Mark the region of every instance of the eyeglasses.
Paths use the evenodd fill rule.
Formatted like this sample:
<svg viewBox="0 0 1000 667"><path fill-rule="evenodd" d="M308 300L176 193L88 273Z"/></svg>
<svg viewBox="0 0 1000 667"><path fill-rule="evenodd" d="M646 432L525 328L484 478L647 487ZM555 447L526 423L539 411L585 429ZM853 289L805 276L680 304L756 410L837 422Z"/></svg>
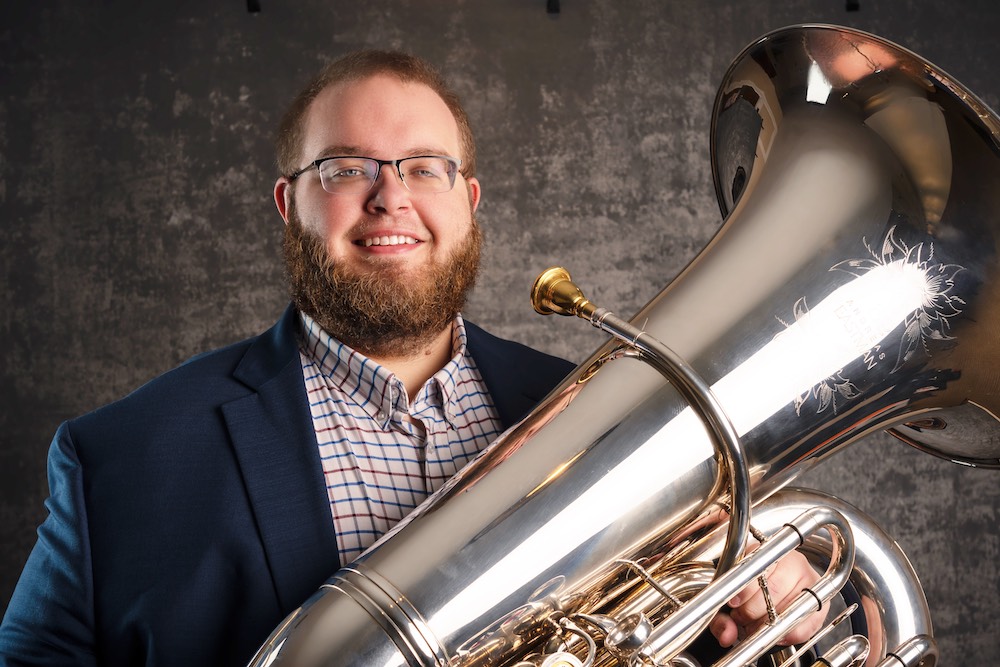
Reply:
<svg viewBox="0 0 1000 667"><path fill-rule="evenodd" d="M366 157L340 156L321 158L289 176L289 180L293 181L308 170L315 167L319 173L323 189L332 194L358 194L366 192L374 185L383 166L392 165L406 188L414 193L445 193L453 188L462 160L446 156L428 155L410 157L394 160L380 160Z"/></svg>

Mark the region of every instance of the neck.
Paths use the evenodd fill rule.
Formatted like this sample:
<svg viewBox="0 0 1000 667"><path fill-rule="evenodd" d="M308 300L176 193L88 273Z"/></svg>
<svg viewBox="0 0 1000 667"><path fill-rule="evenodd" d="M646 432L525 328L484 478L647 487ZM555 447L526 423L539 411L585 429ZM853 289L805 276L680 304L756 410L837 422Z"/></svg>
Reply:
<svg viewBox="0 0 1000 667"><path fill-rule="evenodd" d="M426 381L444 366L452 357L452 326L450 322L447 327L434 336L422 341L420 345L406 345L406 351L398 355L389 354L377 355L366 354L374 361L390 370L403 382L410 400L414 398Z"/></svg>

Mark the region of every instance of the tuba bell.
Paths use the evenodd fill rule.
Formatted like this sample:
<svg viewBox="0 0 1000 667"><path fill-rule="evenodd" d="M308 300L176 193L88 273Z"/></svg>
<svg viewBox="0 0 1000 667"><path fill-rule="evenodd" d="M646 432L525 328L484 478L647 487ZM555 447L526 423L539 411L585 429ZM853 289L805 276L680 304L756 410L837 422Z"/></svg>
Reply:
<svg viewBox="0 0 1000 667"><path fill-rule="evenodd" d="M822 665L933 666L937 657L926 601L910 565L889 537L859 511L830 496L785 488L800 474L860 437L884 429L917 448L971 466L1000 467L995 431L1000 409L1000 382L987 355L1000 348L1000 219L1000 120L976 96L919 56L880 38L840 26L797 26L770 33L745 49L729 68L717 96L712 118L711 153L716 190L725 221L711 242L672 283L628 322L588 301L561 268L545 272L532 290L535 310L580 316L613 336L535 409L353 563L341 569L278 627L251 665L425 667L698 665L688 646L733 592L753 581L780 555L798 547L825 573L817 585L715 664L745 666L767 652L797 619L840 597L852 631L825 649ZM745 558L748 531L762 544Z"/></svg>

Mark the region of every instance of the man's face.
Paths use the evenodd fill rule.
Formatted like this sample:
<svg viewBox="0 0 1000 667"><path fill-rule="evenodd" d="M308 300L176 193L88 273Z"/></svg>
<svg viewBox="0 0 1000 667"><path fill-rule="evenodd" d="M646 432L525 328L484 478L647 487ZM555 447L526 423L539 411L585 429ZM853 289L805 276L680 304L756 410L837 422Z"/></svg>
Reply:
<svg viewBox="0 0 1000 667"><path fill-rule="evenodd" d="M405 188L392 166L385 166L371 190L357 194L330 194L323 190L317 170L306 171L293 183L280 178L275 187L275 200L286 222L285 255L296 305L338 339L372 356L412 353L428 339L441 332L462 305L478 268L480 237L473 215L479 196L479 182L457 175L454 189L446 193L414 194ZM393 159L422 154L440 154L462 158L457 126L445 103L427 86L378 75L362 81L339 84L327 89L313 102L305 118L302 164L333 154Z"/></svg>
<svg viewBox="0 0 1000 667"><path fill-rule="evenodd" d="M359 275L374 272L389 272L397 277L416 276L431 264L443 262L466 238L479 197L479 181L458 175L453 189L447 193L415 194L406 189L391 166L385 166L371 190L358 194L330 194L324 191L315 168L303 173L293 185L280 178L275 190L276 201L287 223L290 198L294 196L295 206L305 231L324 240L331 259L344 269ZM392 76L378 75L360 81L346 82L329 87L314 100L305 116L303 148L300 167L325 156L350 155L389 160L415 155L434 154L462 158L457 124L444 102L432 89L420 83L405 83Z"/></svg>

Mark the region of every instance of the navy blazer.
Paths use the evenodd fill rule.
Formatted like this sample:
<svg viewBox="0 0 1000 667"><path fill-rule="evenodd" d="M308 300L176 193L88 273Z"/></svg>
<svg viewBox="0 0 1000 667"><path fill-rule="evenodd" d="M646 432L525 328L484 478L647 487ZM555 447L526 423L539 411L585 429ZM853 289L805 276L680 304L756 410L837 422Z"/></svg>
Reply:
<svg viewBox="0 0 1000 667"><path fill-rule="evenodd" d="M295 311L291 307L274 327L258 337L194 358L112 404L60 426L50 449L48 514L0 627L0 665L84 665L243 666L287 613L303 602L339 567L336 541L297 351ZM568 362L493 336L467 322L469 347L506 429L520 419L573 368Z"/></svg>

